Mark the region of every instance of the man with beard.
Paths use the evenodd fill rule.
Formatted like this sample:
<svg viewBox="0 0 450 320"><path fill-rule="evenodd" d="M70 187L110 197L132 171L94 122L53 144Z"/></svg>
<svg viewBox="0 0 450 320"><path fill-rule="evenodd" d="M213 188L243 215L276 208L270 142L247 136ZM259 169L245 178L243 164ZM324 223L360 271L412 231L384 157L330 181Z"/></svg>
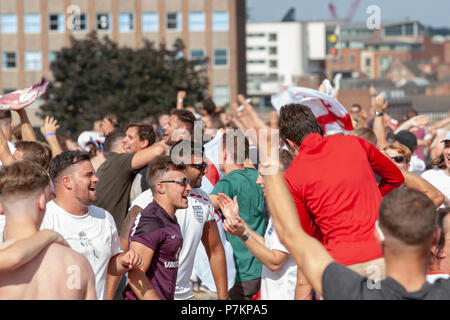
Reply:
<svg viewBox="0 0 450 320"><path fill-rule="evenodd" d="M99 180L96 176L88 154L78 151L67 151L54 158L50 164L50 175L55 185L56 193L55 199L47 204L46 211L41 228L54 230L61 234L74 250L84 255L90 263L95 275L97 298L104 299L108 290L108 278L120 276L142 264L142 260L140 256L132 251L123 253L114 220L110 213L103 209L93 205L96 199L96 185Z"/></svg>

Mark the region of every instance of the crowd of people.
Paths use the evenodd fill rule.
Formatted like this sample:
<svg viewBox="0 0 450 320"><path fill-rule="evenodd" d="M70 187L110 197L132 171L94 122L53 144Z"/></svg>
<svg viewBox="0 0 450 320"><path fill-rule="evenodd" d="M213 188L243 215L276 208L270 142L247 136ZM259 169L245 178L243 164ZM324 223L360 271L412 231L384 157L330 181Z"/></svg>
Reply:
<svg viewBox="0 0 450 320"><path fill-rule="evenodd" d="M364 108L356 104L348 108L354 131L328 135L308 106L293 102L270 114L269 122L264 121L242 94L225 110L208 98L201 102L198 109L184 105L185 92L180 91L176 98L176 108L155 118L120 123L118 115L108 114L94 123L92 129L81 133L76 141L58 135L58 120L48 115L40 129L45 141L38 141L24 108L17 111L0 111L0 299L61 299L140 300L144 299L183 300L196 299L198 277L217 299L248 300L395 299L450 299L449 221L450 201L450 117L434 122L412 110L405 119L392 119L383 94L371 89L372 105ZM15 129L11 112L18 112L20 123Z"/></svg>

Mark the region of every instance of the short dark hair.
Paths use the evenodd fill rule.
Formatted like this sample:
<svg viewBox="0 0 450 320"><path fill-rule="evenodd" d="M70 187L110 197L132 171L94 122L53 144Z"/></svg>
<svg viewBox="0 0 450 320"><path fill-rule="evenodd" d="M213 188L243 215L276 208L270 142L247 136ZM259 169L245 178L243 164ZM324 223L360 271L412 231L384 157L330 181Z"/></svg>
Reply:
<svg viewBox="0 0 450 320"><path fill-rule="evenodd" d="M121 141L125 137L125 133L123 131L116 129L107 134L105 137L104 152L109 152L114 148L117 143L117 142L120 138Z"/></svg>
<svg viewBox="0 0 450 320"><path fill-rule="evenodd" d="M5 127L8 125L9 125L12 120L12 115L10 110L0 110L0 125L1 127Z"/></svg>
<svg viewBox="0 0 450 320"><path fill-rule="evenodd" d="M280 149L279 152L279 160L281 163L283 167L282 170L283 171L287 170L290 166L294 158L294 157L292 154L292 153L285 149Z"/></svg>
<svg viewBox="0 0 450 320"><path fill-rule="evenodd" d="M353 104L352 104L351 108L355 107L358 108L358 112L362 110L362 108L360 104L355 103Z"/></svg>
<svg viewBox="0 0 450 320"><path fill-rule="evenodd" d="M282 107L280 111L279 125L280 131L280 135L283 140L289 139L297 145L300 146L304 138L311 133L317 133L323 136L324 132L310 108L304 105L298 104L289 104Z"/></svg>
<svg viewBox="0 0 450 320"><path fill-rule="evenodd" d="M113 114L108 114L103 117L105 118L113 125L115 129L119 129L120 128L120 124L117 115Z"/></svg>
<svg viewBox="0 0 450 320"><path fill-rule="evenodd" d="M49 170L49 165L52 158L52 152L49 146L41 142L29 141L17 141L15 144L15 148L23 152L24 156L23 160L27 160L38 164L42 166L45 170Z"/></svg>
<svg viewBox="0 0 450 320"><path fill-rule="evenodd" d="M126 131L131 127L136 127L138 130L138 135L140 140L142 141L147 140L148 142L148 146L150 146L154 144L156 140L156 134L151 124L139 123L135 122L137 123L132 123L128 124L125 130Z"/></svg>
<svg viewBox="0 0 450 320"><path fill-rule="evenodd" d="M206 98L202 101L202 105L205 110L208 114L208 115L212 115L215 111L216 110L216 106L214 102L211 98Z"/></svg>
<svg viewBox="0 0 450 320"><path fill-rule="evenodd" d="M58 155L50 161L50 176L53 182L55 182L55 179L66 169L78 163L85 161L90 161L89 153L85 152L77 151L67 151Z"/></svg>
<svg viewBox="0 0 450 320"><path fill-rule="evenodd" d="M231 139L232 145L232 150L227 150L232 157L233 163L238 164L244 164L245 159L249 158L249 142L247 138L241 130L228 130L223 134L222 139L222 150L226 150L227 146L227 141ZM242 150L242 142L244 142L244 155L238 151Z"/></svg>
<svg viewBox="0 0 450 320"><path fill-rule="evenodd" d="M390 235L407 245L416 245L427 244L428 241L431 240L436 226L436 211L434 203L424 194L414 189L405 187L397 189L393 191L384 197L381 203L379 211L379 218L380 226Z"/></svg>
<svg viewBox="0 0 450 320"><path fill-rule="evenodd" d="M203 145L199 143L192 140L178 140L170 149L169 155L174 163L182 163L186 157L197 156L202 157L204 153L204 149ZM188 155L184 153L188 151Z"/></svg>
<svg viewBox="0 0 450 320"><path fill-rule="evenodd" d="M214 112L211 116L209 121L210 121L213 128L216 129L225 129L225 125L221 119L220 116L222 112Z"/></svg>
<svg viewBox="0 0 450 320"><path fill-rule="evenodd" d="M181 171L185 169L185 165L181 164L176 164L173 162L171 156L163 155L156 158L149 163L147 169L147 174L146 176L147 182L153 192L155 184L155 178L159 177L162 174L171 170Z"/></svg>
<svg viewBox="0 0 450 320"><path fill-rule="evenodd" d="M194 129L195 121L195 117L193 113L187 110L183 109L175 109L171 111L171 115L176 115L179 121L180 121L184 124L185 124L189 132L192 134Z"/></svg>
<svg viewBox="0 0 450 320"><path fill-rule="evenodd" d="M43 190L49 183L49 177L45 170L39 164L29 161L18 161L0 168L0 194L3 196L8 196L9 194L20 193L25 193L37 191L39 189Z"/></svg>

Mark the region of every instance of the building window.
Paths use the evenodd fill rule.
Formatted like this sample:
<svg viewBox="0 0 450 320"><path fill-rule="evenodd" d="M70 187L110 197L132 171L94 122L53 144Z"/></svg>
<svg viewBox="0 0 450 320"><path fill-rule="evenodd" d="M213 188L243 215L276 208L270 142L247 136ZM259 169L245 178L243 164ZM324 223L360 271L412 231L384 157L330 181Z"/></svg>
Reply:
<svg viewBox="0 0 450 320"><path fill-rule="evenodd" d="M212 27L213 31L227 31L229 28L229 17L228 12L213 12L212 19Z"/></svg>
<svg viewBox="0 0 450 320"><path fill-rule="evenodd" d="M64 15L62 14L50 14L49 17L49 30L53 31L64 32L65 30L65 22Z"/></svg>
<svg viewBox="0 0 450 320"><path fill-rule="evenodd" d="M277 68L277 61L275 60L270 60L269 63L269 67L272 68Z"/></svg>
<svg viewBox="0 0 450 320"><path fill-rule="evenodd" d="M267 61L263 60L247 60L247 63L250 64L263 64Z"/></svg>
<svg viewBox="0 0 450 320"><path fill-rule="evenodd" d="M14 52L3 52L2 55L2 65L3 69L9 69L16 68L17 64L16 63L16 53Z"/></svg>
<svg viewBox="0 0 450 320"><path fill-rule="evenodd" d="M24 32L27 33L39 33L41 28L41 21L40 16L41 15L32 13L33 14L25 14L24 17Z"/></svg>
<svg viewBox="0 0 450 320"><path fill-rule="evenodd" d="M111 27L110 22L110 15L106 13L100 13L102 14L97 14L97 30L110 30Z"/></svg>
<svg viewBox="0 0 450 320"><path fill-rule="evenodd" d="M73 25L73 30L76 31L83 31L87 30L87 19L86 14L82 13L82 14L72 16L73 20L71 22L72 27Z"/></svg>
<svg viewBox="0 0 450 320"><path fill-rule="evenodd" d="M370 58L366 58L365 61L365 65L366 67L370 67L371 65L371 59Z"/></svg>
<svg viewBox="0 0 450 320"><path fill-rule="evenodd" d="M0 31L3 33L17 33L17 18L16 14L1 14L1 29Z"/></svg>
<svg viewBox="0 0 450 320"><path fill-rule="evenodd" d="M270 33L269 36L269 41L277 41L277 34L273 33Z"/></svg>
<svg viewBox="0 0 450 320"><path fill-rule="evenodd" d="M49 63L51 63L55 61L57 58L58 60L59 55L59 52L54 51L50 51L49 54Z"/></svg>
<svg viewBox="0 0 450 320"><path fill-rule="evenodd" d="M167 29L172 30L181 30L181 13L167 13Z"/></svg>
<svg viewBox="0 0 450 320"><path fill-rule="evenodd" d="M263 33L249 33L245 35L247 36L246 37L252 38L265 37L265 34Z"/></svg>
<svg viewBox="0 0 450 320"><path fill-rule="evenodd" d="M143 13L142 16L142 30L145 31L158 31L159 27L158 13L153 13L148 12L150 13Z"/></svg>
<svg viewBox="0 0 450 320"><path fill-rule="evenodd" d="M276 55L277 53L277 47L269 47L269 54L272 55Z"/></svg>
<svg viewBox="0 0 450 320"><path fill-rule="evenodd" d="M204 31L205 29L205 14L202 12L190 12L189 15L189 30L192 31Z"/></svg>
<svg viewBox="0 0 450 320"><path fill-rule="evenodd" d="M348 62L350 63L354 63L354 55L352 54L351 53L348 57Z"/></svg>
<svg viewBox="0 0 450 320"><path fill-rule="evenodd" d="M214 52L214 65L221 66L226 65L228 64L227 55L227 50L225 49L215 49Z"/></svg>
<svg viewBox="0 0 450 320"><path fill-rule="evenodd" d="M119 16L119 31L124 32L128 32L133 30L133 17L132 13L120 13Z"/></svg>
<svg viewBox="0 0 450 320"><path fill-rule="evenodd" d="M214 86L213 93L213 99L218 106L222 106L230 102L230 90L228 86Z"/></svg>
<svg viewBox="0 0 450 320"><path fill-rule="evenodd" d="M42 68L42 57L41 52L37 51L27 51L29 52L25 52L25 70L41 70Z"/></svg>
<svg viewBox="0 0 450 320"><path fill-rule="evenodd" d="M202 60L198 62L197 65L204 65L204 58L205 58L204 54L204 50L202 49L194 49L190 51L191 55L191 60Z"/></svg>

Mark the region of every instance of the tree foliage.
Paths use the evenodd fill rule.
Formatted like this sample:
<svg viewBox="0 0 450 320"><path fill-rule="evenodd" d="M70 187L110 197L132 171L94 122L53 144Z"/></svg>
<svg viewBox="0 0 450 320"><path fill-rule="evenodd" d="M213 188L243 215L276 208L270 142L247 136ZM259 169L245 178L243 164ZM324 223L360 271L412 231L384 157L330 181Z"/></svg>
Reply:
<svg viewBox="0 0 450 320"><path fill-rule="evenodd" d="M206 61L190 61L182 57L183 44L181 40L177 40L171 50L161 45L157 50L152 42L145 41L142 49L136 50L124 47L119 47L107 37L99 39L95 31L82 40L71 39L71 47L62 49L58 54L57 59L50 65L54 80L50 84L44 98L45 102L41 109L43 116L50 114L58 120L62 129L73 135L92 128L93 122L100 119L107 114L116 114L122 123L133 120L141 120L164 111L168 111L176 105L177 90L183 90L187 92L185 105L193 105L203 98L208 82L204 66Z"/></svg>

